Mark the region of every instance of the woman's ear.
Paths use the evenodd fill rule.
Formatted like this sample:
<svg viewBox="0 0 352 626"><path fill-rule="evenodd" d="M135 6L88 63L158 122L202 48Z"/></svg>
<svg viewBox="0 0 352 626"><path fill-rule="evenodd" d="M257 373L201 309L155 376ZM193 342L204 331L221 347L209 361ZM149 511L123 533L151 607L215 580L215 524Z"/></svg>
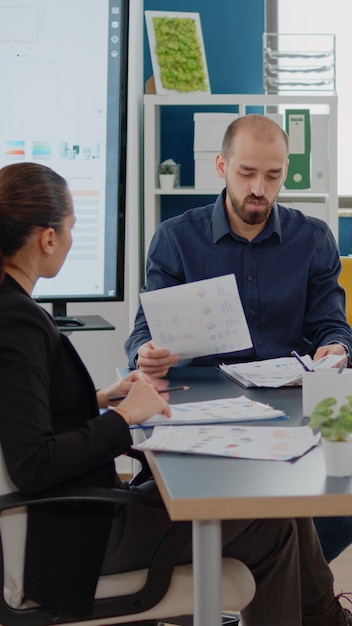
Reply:
<svg viewBox="0 0 352 626"><path fill-rule="evenodd" d="M41 249L45 255L51 256L53 254L56 240L56 234L55 230L51 227L42 230L40 234L39 241Z"/></svg>

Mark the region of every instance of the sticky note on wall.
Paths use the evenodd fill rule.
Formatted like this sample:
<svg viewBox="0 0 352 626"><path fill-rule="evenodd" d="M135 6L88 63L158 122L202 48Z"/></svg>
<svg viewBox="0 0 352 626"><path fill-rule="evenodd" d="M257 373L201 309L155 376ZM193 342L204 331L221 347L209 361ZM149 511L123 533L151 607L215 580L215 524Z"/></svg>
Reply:
<svg viewBox="0 0 352 626"><path fill-rule="evenodd" d="M309 109L298 110L287 109L285 113L285 125L289 138L289 165L288 172L285 184L285 189L310 189L311 185L311 173L310 169L311 145L310 120L310 113Z"/></svg>

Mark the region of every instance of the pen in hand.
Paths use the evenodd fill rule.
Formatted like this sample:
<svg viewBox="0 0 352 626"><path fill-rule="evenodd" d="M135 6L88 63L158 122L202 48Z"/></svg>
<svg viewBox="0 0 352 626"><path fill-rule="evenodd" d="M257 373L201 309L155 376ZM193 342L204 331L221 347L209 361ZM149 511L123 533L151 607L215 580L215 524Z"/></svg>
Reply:
<svg viewBox="0 0 352 626"><path fill-rule="evenodd" d="M291 350L291 355L297 359L304 369L305 371L310 372L315 372L315 370L311 368L309 368L297 352L293 350L292 352Z"/></svg>
<svg viewBox="0 0 352 626"><path fill-rule="evenodd" d="M343 371L345 367L345 363L343 362L342 362L338 369L338 374L341 374Z"/></svg>
<svg viewBox="0 0 352 626"><path fill-rule="evenodd" d="M175 391L184 391L189 389L189 386L180 386L176 387L172 387L163 389L158 391L159 394L167 393ZM128 394L123 394L125 395L122 395L110 397L108 399L109 402L115 401L122 400L127 397L125 396Z"/></svg>

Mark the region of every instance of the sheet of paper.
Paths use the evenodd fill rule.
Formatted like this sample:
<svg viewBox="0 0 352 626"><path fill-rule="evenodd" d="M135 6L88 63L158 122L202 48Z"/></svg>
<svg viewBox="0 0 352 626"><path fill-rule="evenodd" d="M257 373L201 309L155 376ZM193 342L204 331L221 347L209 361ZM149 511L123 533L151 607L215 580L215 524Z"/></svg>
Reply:
<svg viewBox="0 0 352 626"><path fill-rule="evenodd" d="M138 449L160 451L221 456L236 458L284 461L290 460L301 456L318 443L320 439L320 434L314 435L312 430L308 426L302 427L253 427L236 425L204 425L202 426L157 426L154 430L152 436L136 446Z"/></svg>
<svg viewBox="0 0 352 626"><path fill-rule="evenodd" d="M293 357L280 357L266 360L235 364L220 364L219 369L234 379L241 378L258 387L272 387L274 388L292 384L301 385L302 381L303 366ZM305 355L300 358L309 368L315 370L334 367L342 361L345 357L344 355L328 355L319 360L314 363L309 355Z"/></svg>
<svg viewBox="0 0 352 626"><path fill-rule="evenodd" d="M167 425L190 424L203 424L232 422L275 419L282 419L286 417L284 413L280 410L273 408L269 405L252 400L243 395L235 398L228 398L206 401L194 402L171 405L172 414L172 418L166 418L164 415L158 414L146 420L139 425L143 428L162 424Z"/></svg>
<svg viewBox="0 0 352 626"><path fill-rule="evenodd" d="M185 284L140 294L141 301L153 341L157 348L166 348L183 358L191 358L205 355L232 352L250 348L252 343L239 295L235 276L233 274Z"/></svg>

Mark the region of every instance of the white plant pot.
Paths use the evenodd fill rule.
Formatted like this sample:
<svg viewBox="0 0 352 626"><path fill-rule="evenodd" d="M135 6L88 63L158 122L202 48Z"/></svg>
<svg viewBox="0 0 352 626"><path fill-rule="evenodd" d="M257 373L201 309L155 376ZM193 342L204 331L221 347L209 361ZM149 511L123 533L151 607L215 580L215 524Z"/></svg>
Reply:
<svg viewBox="0 0 352 626"><path fill-rule="evenodd" d="M327 475L335 477L352 476L352 440L343 442L326 440L322 438L322 445Z"/></svg>
<svg viewBox="0 0 352 626"><path fill-rule="evenodd" d="M159 178L160 186L161 189L166 189L170 190L170 189L174 188L175 180L175 174L159 174Z"/></svg>

